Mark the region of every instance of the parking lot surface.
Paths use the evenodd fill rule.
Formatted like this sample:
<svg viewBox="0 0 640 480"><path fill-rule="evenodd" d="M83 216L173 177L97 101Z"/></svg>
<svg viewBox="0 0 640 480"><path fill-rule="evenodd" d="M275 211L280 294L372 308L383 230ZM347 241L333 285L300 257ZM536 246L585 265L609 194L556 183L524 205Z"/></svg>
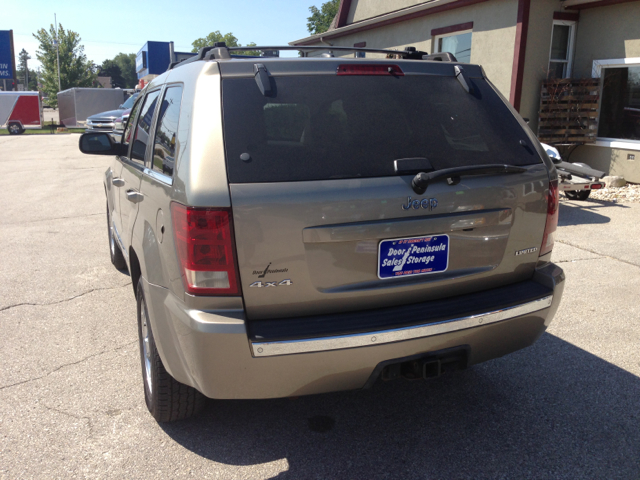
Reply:
<svg viewBox="0 0 640 480"><path fill-rule="evenodd" d="M207 478L242 479L371 478L410 479L487 478L640 478L640 300L640 204L616 204L600 201L562 202L553 259L563 267L567 278L562 304L550 328L534 346L502 358L430 381L378 383L368 390L286 399L251 401L211 401L203 414L186 422L158 425L145 408L140 368L134 298L129 276L116 271L109 262L102 176L109 159L82 155L77 149L78 135L0 136L0 247L0 478Z"/></svg>

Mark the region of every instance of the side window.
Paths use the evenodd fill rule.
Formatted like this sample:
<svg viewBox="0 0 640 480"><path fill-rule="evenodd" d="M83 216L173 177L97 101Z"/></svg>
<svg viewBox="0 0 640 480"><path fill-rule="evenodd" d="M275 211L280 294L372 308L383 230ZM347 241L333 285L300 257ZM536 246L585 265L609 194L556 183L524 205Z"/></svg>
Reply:
<svg viewBox="0 0 640 480"><path fill-rule="evenodd" d="M132 133L133 129L133 125L136 120L136 117L140 108L142 104L142 96L140 96L135 103L131 110L125 129L124 133L122 137L122 143L125 145L129 145L131 141Z"/></svg>
<svg viewBox="0 0 640 480"><path fill-rule="evenodd" d="M161 90L157 90L149 93L143 101L144 102L142 106L135 130L131 153L131 160L142 165L144 164L144 159L154 112L158 98Z"/></svg>
<svg viewBox="0 0 640 480"><path fill-rule="evenodd" d="M180 108L183 88L180 86L172 86L167 88L160 109L154 143L153 154L152 169L172 177L174 168L177 149L177 139Z"/></svg>

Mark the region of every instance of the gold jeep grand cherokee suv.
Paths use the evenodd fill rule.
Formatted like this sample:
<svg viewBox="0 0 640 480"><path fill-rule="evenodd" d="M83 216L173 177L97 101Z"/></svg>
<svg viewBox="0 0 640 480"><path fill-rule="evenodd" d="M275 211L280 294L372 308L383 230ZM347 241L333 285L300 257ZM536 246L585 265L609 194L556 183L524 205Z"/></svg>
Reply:
<svg viewBox="0 0 640 480"><path fill-rule="evenodd" d="M521 118L494 88L480 66L459 63L449 54L427 55L414 49L395 51L330 47L344 57L320 56L310 58L240 57L222 43L202 49L194 58L172 66L148 85L134 105L120 144L105 133L85 133L79 141L82 152L114 156L104 179L111 261L131 274L137 304L142 372L147 406L157 421L179 420L198 412L207 397L221 399L286 397L368 387L378 379L429 377L492 359L531 345L545 331L561 300L564 275L550 260L558 213L558 182L555 167ZM352 58L353 50L364 50L371 58Z"/></svg>

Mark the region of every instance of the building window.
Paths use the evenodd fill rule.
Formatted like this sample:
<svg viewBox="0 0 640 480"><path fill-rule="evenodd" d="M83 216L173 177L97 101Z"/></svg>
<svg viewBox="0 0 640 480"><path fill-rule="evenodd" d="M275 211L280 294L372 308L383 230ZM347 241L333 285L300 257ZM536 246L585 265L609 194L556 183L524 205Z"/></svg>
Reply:
<svg viewBox="0 0 640 480"><path fill-rule="evenodd" d="M472 31L464 31L434 36L434 53L448 52L453 54L459 62L466 63L470 63L471 57L471 49Z"/></svg>
<svg viewBox="0 0 640 480"><path fill-rule="evenodd" d="M576 22L572 21L554 20L553 24L548 75L548 78L569 78L571 75L575 35L575 30Z"/></svg>
<svg viewBox="0 0 640 480"><path fill-rule="evenodd" d="M640 65L601 67L602 87L602 97L598 133L599 137L640 141Z"/></svg>

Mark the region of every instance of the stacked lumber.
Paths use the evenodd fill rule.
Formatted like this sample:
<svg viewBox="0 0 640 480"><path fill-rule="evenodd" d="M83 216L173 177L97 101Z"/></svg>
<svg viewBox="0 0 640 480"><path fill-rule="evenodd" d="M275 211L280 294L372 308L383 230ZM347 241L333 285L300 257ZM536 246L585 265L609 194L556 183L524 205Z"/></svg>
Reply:
<svg viewBox="0 0 640 480"><path fill-rule="evenodd" d="M587 144L596 142L599 108L600 89L599 85L600 79L558 79L546 80L542 82L541 98L538 129L538 137L540 141L549 144Z"/></svg>

